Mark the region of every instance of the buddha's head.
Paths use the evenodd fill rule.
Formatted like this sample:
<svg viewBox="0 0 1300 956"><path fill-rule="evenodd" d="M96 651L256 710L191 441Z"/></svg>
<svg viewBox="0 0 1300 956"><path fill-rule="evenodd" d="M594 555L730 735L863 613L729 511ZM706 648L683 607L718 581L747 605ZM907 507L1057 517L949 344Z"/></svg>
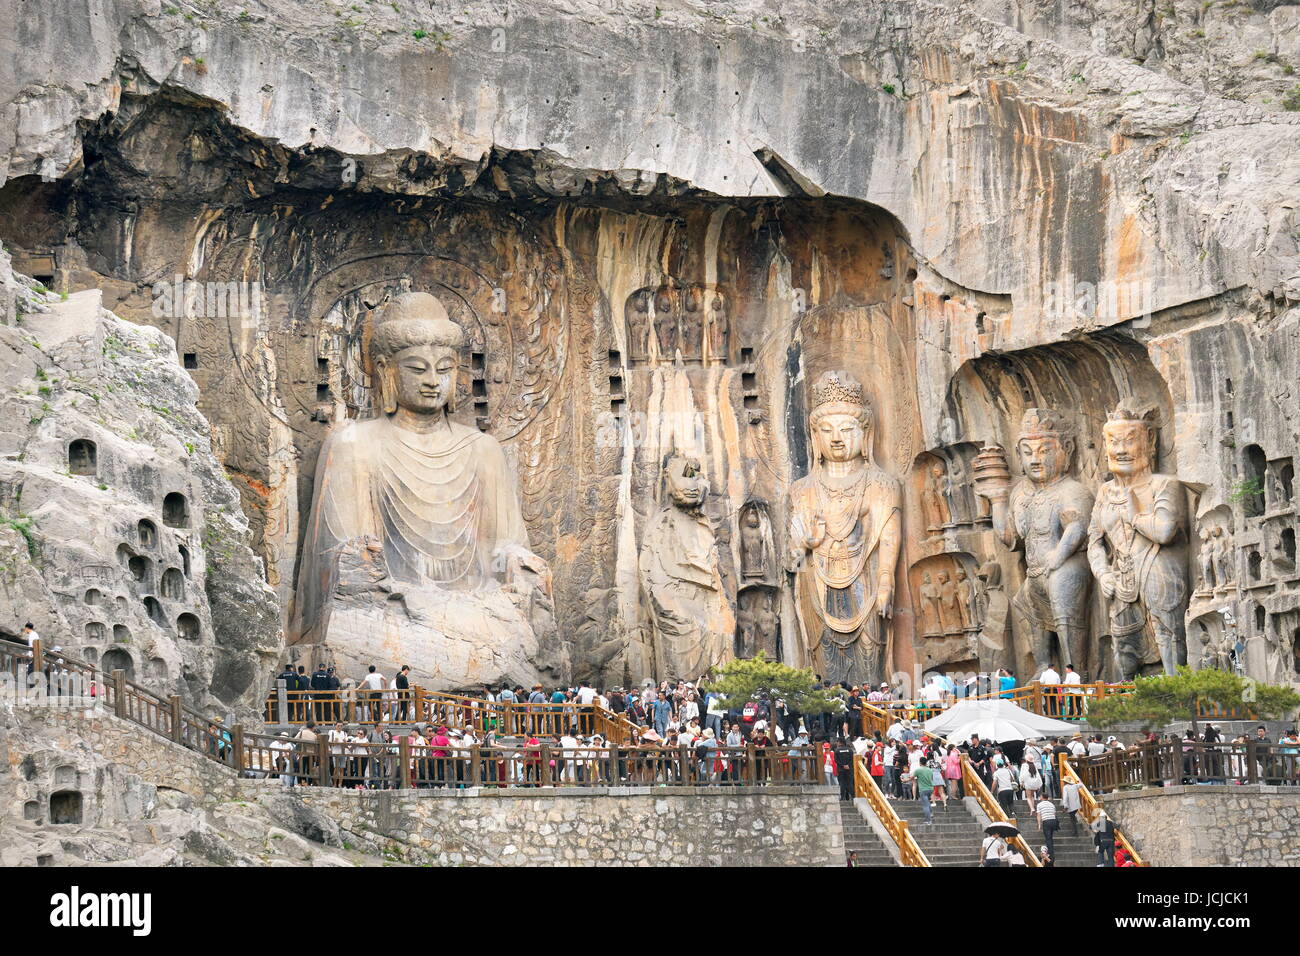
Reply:
<svg viewBox="0 0 1300 956"><path fill-rule="evenodd" d="M1017 440L1017 449L1023 472L1030 481L1036 484L1050 484L1067 472L1075 449L1075 433L1073 425L1058 411L1045 408L1029 408L1022 417L1021 432Z"/></svg>
<svg viewBox="0 0 1300 956"><path fill-rule="evenodd" d="M698 460L680 455L673 455L666 461L665 472L669 494L678 507L689 510L694 510L701 507L709 491L709 485Z"/></svg>
<svg viewBox="0 0 1300 956"><path fill-rule="evenodd" d="M820 376L811 389L811 410L809 421L815 461L845 462L860 458L870 459L873 422L873 413L865 398L862 385L843 371L828 371Z"/></svg>
<svg viewBox="0 0 1300 956"><path fill-rule="evenodd" d="M1154 410L1139 410L1134 403L1124 400L1110 413L1103 430L1108 466L1111 473L1121 478L1141 475L1150 472L1153 468L1156 446L1156 433L1154 417Z"/></svg>
<svg viewBox="0 0 1300 956"><path fill-rule="evenodd" d="M421 292L407 292L396 296L384 306L373 327L370 348L380 406L385 414L393 414L400 408L421 414L435 414L454 409L457 370L465 336L462 328L450 320L444 306L435 296Z"/></svg>

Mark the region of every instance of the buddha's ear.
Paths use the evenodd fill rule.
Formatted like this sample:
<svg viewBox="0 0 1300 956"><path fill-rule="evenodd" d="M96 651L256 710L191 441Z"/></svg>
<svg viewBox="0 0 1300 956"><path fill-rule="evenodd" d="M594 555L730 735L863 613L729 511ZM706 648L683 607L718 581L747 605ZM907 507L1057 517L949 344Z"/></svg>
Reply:
<svg viewBox="0 0 1300 956"><path fill-rule="evenodd" d="M374 361L381 411L386 415L393 415L397 410L397 391L396 368L387 358L381 356Z"/></svg>

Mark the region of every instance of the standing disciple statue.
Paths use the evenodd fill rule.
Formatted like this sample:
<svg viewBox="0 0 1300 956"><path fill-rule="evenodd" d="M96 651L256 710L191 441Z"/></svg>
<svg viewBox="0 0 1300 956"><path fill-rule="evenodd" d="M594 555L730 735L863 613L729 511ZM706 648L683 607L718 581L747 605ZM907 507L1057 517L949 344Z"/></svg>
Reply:
<svg viewBox="0 0 1300 956"><path fill-rule="evenodd" d="M459 355L466 338L435 296L408 291L396 296L380 311L370 332L369 355L376 384L376 418L345 423L330 433L319 454L311 515L304 538L294 632L296 642L325 644L342 667L382 662L385 670L410 662L417 676L457 686L539 675L539 630L553 630L548 564L530 550L512 474L501 445L490 435L452 420Z"/></svg>
<svg viewBox="0 0 1300 956"><path fill-rule="evenodd" d="M674 454L665 461L664 474L669 499L648 526L639 555L640 580L648 600L653 634L656 673L693 681L732 657L736 619L722 580L715 529L703 509L710 487L697 459ZM750 632L744 639L749 646L758 618L749 614L743 624Z"/></svg>
<svg viewBox="0 0 1300 956"><path fill-rule="evenodd" d="M1092 494L1069 473L1076 442L1074 426L1059 412L1043 408L1029 408L1023 416L1016 447L1024 477L1013 486L1002 449L993 445L982 450L973 466L976 494L989 500L994 530L1008 548L1024 550L1025 580L1012 599L1012 606L1032 628L1032 651L1036 673L1046 669L1053 661L1052 633L1059 644L1058 665L1072 664L1077 671L1086 667L1090 578L1088 559L1082 549L1094 500Z"/></svg>
<svg viewBox="0 0 1300 956"><path fill-rule="evenodd" d="M1173 674L1177 665L1186 663L1184 618L1188 597L1187 566L1187 513L1185 489L1177 478L1152 471L1157 448L1154 412L1141 412L1122 401L1103 428L1108 467L1115 479L1102 487L1089 526L1088 558L1101 591L1109 603L1111 627L1118 669L1129 680L1146 664L1159 660L1166 674Z"/></svg>
<svg viewBox="0 0 1300 956"><path fill-rule="evenodd" d="M824 373L811 387L809 427L813 452L811 473L793 483L790 490L789 565L796 572L799 614L816 670L828 681L877 684L886 676L887 630L894 606L896 566L900 548L901 484L875 465L872 455L873 415L860 384L841 370Z"/></svg>

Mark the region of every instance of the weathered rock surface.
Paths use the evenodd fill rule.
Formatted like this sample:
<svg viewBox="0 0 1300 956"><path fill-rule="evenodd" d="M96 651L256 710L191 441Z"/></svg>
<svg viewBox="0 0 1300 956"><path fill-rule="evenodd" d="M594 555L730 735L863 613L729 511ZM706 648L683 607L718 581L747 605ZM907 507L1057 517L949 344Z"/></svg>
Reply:
<svg viewBox="0 0 1300 956"><path fill-rule="evenodd" d="M197 389L176 363L173 343L158 331L122 321L101 308L97 290L59 297L21 280L14 324L0 325L0 561L0 613L9 639L26 620L35 623L47 649L58 646L109 671L120 667L136 680L205 708L244 707L258 703L282 643L275 600L247 543L247 528L234 491L211 452L207 424L195 407Z"/></svg>
<svg viewBox="0 0 1300 956"><path fill-rule="evenodd" d="M271 790L251 800L218 791L190 794L151 782L125 764L107 759L75 725L61 728L34 711L0 712L0 866L134 865L151 866L379 865L388 861L345 847L335 821L291 796ZM127 728L139 749L168 747L138 728Z"/></svg>
<svg viewBox="0 0 1300 956"><path fill-rule="evenodd" d="M888 666L1033 667L1026 623L1004 609L1025 571L999 544L969 482L974 456L986 442L1011 448L1025 408L1054 406L1078 415L1078 479L1094 497L1106 479L1099 442L1107 411L1130 396L1159 410L1159 470L1186 484L1192 541L1219 527L1227 576L1187 609L1188 641L1229 646L1222 659L1271 681L1300 678L1300 574L1296 571L1294 459L1300 447L1300 184L1296 6L1276 3L964 2L791 3L779 15L757 2L469 4L446 14L264 0L241 12L117 0L91 11L7 3L20 51L0 68L0 236L19 251L18 266L69 291L95 288L122 317L169 332L198 386L218 457L237 485L256 549L287 620L317 452L332 423L373 410L361 351L373 306L403 285L436 294L470 334L462 421L490 431L517 472L530 541L554 571L556 617L578 674L611 683L650 671L650 613L639 589L637 555L660 499L662 463L674 452L700 458L715 487L705 510L740 568L738 515L761 507L772 528L786 528L788 492L807 462L806 384L837 367L864 382L878 417L876 460L904 483L902 547ZM745 598L735 579L724 585L748 623L771 600L776 650L799 662L805 645L785 578ZM260 291L252 313L156 308L175 278ZM1113 675L1106 609L1092 589L1089 679ZM950 587L934 639L923 634L925 575ZM940 521L928 479L939 464L945 481ZM1001 647L979 641L991 607ZM716 296L718 321L691 310ZM972 582L997 580L992 592L960 594ZM1189 583L1202 556L1194 545L1186 557ZM247 598L226 586L231 614Z"/></svg>

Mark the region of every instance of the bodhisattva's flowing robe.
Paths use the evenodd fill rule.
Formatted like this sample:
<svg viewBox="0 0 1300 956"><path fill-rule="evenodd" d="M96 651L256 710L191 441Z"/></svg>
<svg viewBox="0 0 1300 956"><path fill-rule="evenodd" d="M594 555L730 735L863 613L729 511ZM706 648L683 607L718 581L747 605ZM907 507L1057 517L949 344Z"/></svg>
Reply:
<svg viewBox="0 0 1300 956"><path fill-rule="evenodd" d="M442 588L472 591L496 586L503 575L505 553L528 550L528 539L511 474L502 447L492 436L446 419L428 432L409 431L386 417L347 424L329 434L319 456L311 515L304 538L296 602L295 642L319 643L326 638L331 601L338 586L341 555L379 548L392 592Z"/></svg>
<svg viewBox="0 0 1300 956"><path fill-rule="evenodd" d="M817 471L792 483L790 495L790 541L801 543L810 536L818 515L826 521L826 537L811 553L797 576L799 600L814 665L830 681L880 680L877 672L884 666L887 634L875 607L881 569L879 555L881 538L891 518L901 513L901 487L897 479L864 462L861 480L837 492L821 485Z"/></svg>

